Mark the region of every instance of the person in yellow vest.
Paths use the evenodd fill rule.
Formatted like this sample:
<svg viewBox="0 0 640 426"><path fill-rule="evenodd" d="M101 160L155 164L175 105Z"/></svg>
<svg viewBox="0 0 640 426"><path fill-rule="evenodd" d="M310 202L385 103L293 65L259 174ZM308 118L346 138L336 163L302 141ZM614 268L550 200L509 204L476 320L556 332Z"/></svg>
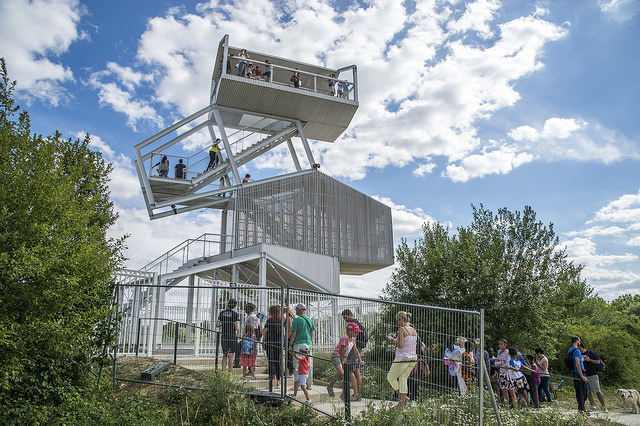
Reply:
<svg viewBox="0 0 640 426"><path fill-rule="evenodd" d="M219 154L219 146L220 138L217 138L213 144L209 152L210 160L208 165L205 171L206 171L214 167L218 164L220 160Z"/></svg>

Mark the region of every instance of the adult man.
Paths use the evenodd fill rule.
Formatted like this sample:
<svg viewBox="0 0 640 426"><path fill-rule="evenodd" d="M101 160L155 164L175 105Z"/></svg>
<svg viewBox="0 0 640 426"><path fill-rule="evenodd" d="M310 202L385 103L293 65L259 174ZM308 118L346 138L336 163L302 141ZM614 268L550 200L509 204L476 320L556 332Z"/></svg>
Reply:
<svg viewBox="0 0 640 426"><path fill-rule="evenodd" d="M346 372L350 373L350 378L356 397L350 400L355 401L361 399L362 382L362 378L360 369L361 365L354 351L350 351L347 356L346 363ZM349 309L344 309L341 315L347 324L352 323L356 323L361 331L356 334L356 347L361 355L364 348L365 348L368 338L366 330L360 321L355 318L353 312Z"/></svg>
<svg viewBox="0 0 640 426"><path fill-rule="evenodd" d="M297 353L304 343L311 348L311 344L315 328L312 321L305 315L306 307L304 304L300 303L295 306L296 316L291 325L289 337L289 348ZM309 376L307 384L307 389L311 389L313 383L312 379L313 375L313 359L310 349L309 356L310 361L309 370ZM298 381L298 361L295 357L293 360L294 374L294 380Z"/></svg>
<svg viewBox="0 0 640 426"><path fill-rule="evenodd" d="M602 411L606 412L608 411L605 405L605 400L600 388L598 372L602 369L597 365L602 365L603 363L599 356L594 352L590 350L587 350L581 342L578 347L582 355L582 358L588 381L588 397L590 404L590 411L595 411L596 409L594 403L593 394L595 393L602 406Z"/></svg>
<svg viewBox="0 0 640 426"><path fill-rule="evenodd" d="M178 179L185 179L186 177L186 166L187 165L183 164L183 159L179 159L179 163L175 165L175 178Z"/></svg>
<svg viewBox="0 0 640 426"><path fill-rule="evenodd" d="M228 363L229 372L231 372L233 367L235 353L237 349L237 331L239 331L239 314L233 310L237 305L237 301L231 297L227 304L227 309L220 312L216 323L216 327L222 327L221 334L221 344L223 353L222 364L222 369L223 371Z"/></svg>
<svg viewBox="0 0 640 426"><path fill-rule="evenodd" d="M580 339L578 336L572 336L572 345L568 352L568 354L571 358L573 362L573 368L574 386L576 394L576 398L578 403L578 410L585 413L585 402L588 392L588 380L584 372L584 367L582 355L579 349Z"/></svg>

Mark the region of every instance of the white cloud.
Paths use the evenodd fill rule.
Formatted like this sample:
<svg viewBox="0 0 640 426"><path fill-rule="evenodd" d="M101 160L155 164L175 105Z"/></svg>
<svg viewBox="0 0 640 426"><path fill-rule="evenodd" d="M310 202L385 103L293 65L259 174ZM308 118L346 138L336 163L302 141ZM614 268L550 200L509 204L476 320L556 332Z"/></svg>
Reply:
<svg viewBox="0 0 640 426"><path fill-rule="evenodd" d="M573 239L563 242L566 246L569 258L583 265L584 269L582 274L600 295L608 299L613 299L624 293L640 293L640 271L637 266L640 253L636 248L640 246L640 191L636 194L625 194L603 207L595 213L594 218L586 222L589 227L583 230L574 231L564 234Z"/></svg>
<svg viewBox="0 0 640 426"><path fill-rule="evenodd" d="M148 122L156 124L158 127L162 127L164 122L161 116L150 104L143 100L138 100L134 93L123 90L115 83L101 81L106 78L108 74L104 72L97 72L92 75L88 82L90 86L98 91L99 102L101 106L109 106L115 111L125 114L127 117L127 123L133 130L137 130L137 125L142 122Z"/></svg>
<svg viewBox="0 0 640 426"><path fill-rule="evenodd" d="M545 43L565 37L567 30L542 19L540 11L498 25L496 21L500 4L497 0L480 0L466 4L454 2L442 8L431 2L418 2L412 11L407 10L402 1L371 2L365 7L353 6L339 14L326 1L304 0L292 7L284 4L244 0L239 2L222 4L215 1L198 5L196 13L188 13L182 8L174 8L165 15L151 18L138 46L137 59L145 68L154 68L154 100L169 106L176 106L183 117L206 105L217 43L225 32L232 35L232 44L312 63L323 61L335 67L357 62L359 71L360 107L347 134L333 144L313 143L315 156L328 174L361 180L369 168L402 167L416 161L422 163L413 173L418 176L432 172L434 167L429 160L435 156L444 157L452 164L482 151L485 142L477 136L476 121L489 118L499 110L513 105L520 97L513 85L517 80L544 67L540 60ZM100 87L101 99L129 116L130 124L151 112L144 109L147 102L125 111L126 96L114 87ZM142 89L146 84L137 76L150 74L129 68L126 88ZM487 38L486 46L476 46L464 36L469 30ZM529 154L512 152L511 168L529 160ZM497 169L468 174L476 177L488 173L506 173L504 166ZM124 68L111 64L108 68L119 71ZM290 169L290 163L285 163L284 171ZM435 61L439 52L443 59Z"/></svg>
<svg viewBox="0 0 640 426"><path fill-rule="evenodd" d="M129 90L133 90L143 82L153 82L154 79L152 74L144 74L140 72L135 71L129 67L124 67L114 62L107 62L107 69L115 74L123 85Z"/></svg>
<svg viewBox="0 0 640 426"><path fill-rule="evenodd" d="M421 177L427 174L431 174L433 171L437 166L435 163L427 162L429 163L422 164L420 165L412 172L414 176L419 177Z"/></svg>
<svg viewBox="0 0 640 426"><path fill-rule="evenodd" d="M497 0L479 0L467 4L466 9L461 18L455 21L451 21L447 24L447 28L455 32L463 33L469 31L477 31L482 37L487 38L493 35L490 24L501 5L501 2Z"/></svg>
<svg viewBox="0 0 640 426"><path fill-rule="evenodd" d="M584 120L553 117L546 120L543 127L539 130L529 125L520 126L508 132L508 137L517 143L517 151L527 152L536 157L536 159L547 161L571 160L584 161L597 161L607 164L629 158L635 159L640 158L640 152L636 144L619 134L603 127L598 124L591 125Z"/></svg>
<svg viewBox="0 0 640 426"><path fill-rule="evenodd" d="M340 276L341 286L341 294L357 296L361 297L364 295L369 298L376 298L380 296L385 286L390 280L392 273L396 267L396 265L388 267L359 276L343 275Z"/></svg>
<svg viewBox="0 0 640 426"><path fill-rule="evenodd" d="M561 139L567 139L577 130L587 125L587 122L580 122L574 119L556 118L550 118L545 123L542 133L542 137L546 138Z"/></svg>
<svg viewBox="0 0 640 426"><path fill-rule="evenodd" d="M116 210L119 215L119 220L108 231L108 237L118 238L130 232L130 236L126 241L127 248L123 254L129 259L126 263L127 267L133 269L140 268L173 247L190 238L195 238L203 233L202 229L213 230L220 230L220 215L216 212L206 211L199 213L189 213L156 220L150 222L146 209L126 208L116 204Z"/></svg>
<svg viewBox="0 0 640 426"><path fill-rule="evenodd" d="M600 209L596 214L594 220L597 221L608 221L620 223L633 222L637 223L640 222L640 191L636 194L628 194L624 195Z"/></svg>
<svg viewBox="0 0 640 426"><path fill-rule="evenodd" d="M443 172L443 176L449 177L453 182L465 182L471 179L480 177L491 174L504 174L508 173L514 168L518 167L523 164L533 161L534 156L527 153L517 153L515 149L511 146L503 146L500 149L480 154L471 155L463 159L459 165L451 164L447 166L446 171Z"/></svg>
<svg viewBox="0 0 640 426"><path fill-rule="evenodd" d="M631 20L640 10L640 3L636 0L598 0L598 4L601 10L604 14L621 23Z"/></svg>
<svg viewBox="0 0 640 426"><path fill-rule="evenodd" d="M0 2L0 46L2 46L2 55L7 61L10 76L19 76L18 94L29 99L37 99L55 106L68 94L63 85L74 80L72 69L61 64L59 57L67 51L72 43L86 36L78 32L77 26L82 16L86 14L86 9L76 0L11 0Z"/></svg>
<svg viewBox="0 0 640 426"><path fill-rule="evenodd" d="M420 208L411 209L403 205L396 204L388 197L373 196L373 198L388 206L392 209L392 215L394 239L413 237L420 237L423 233L422 228L423 224L435 222L434 219Z"/></svg>
<svg viewBox="0 0 640 426"><path fill-rule="evenodd" d="M113 168L110 177L109 186L111 198L115 200L139 199L141 195L140 185L132 162L130 158L123 154L116 154L109 144L102 140L100 136L90 134L90 142L89 147L93 147L102 152L105 160L111 163ZM86 132L75 132L75 138L84 139Z"/></svg>

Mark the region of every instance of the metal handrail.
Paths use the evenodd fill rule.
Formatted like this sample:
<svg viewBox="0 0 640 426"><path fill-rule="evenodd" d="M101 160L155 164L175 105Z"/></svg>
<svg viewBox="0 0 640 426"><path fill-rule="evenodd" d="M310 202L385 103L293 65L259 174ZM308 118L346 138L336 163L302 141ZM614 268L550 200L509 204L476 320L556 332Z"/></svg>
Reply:
<svg viewBox="0 0 640 426"><path fill-rule="evenodd" d="M192 244L199 243L220 243L223 237L227 238L234 236L231 234L223 234L203 233L203 234L194 239L188 239L178 244L144 266L139 270L146 271L152 270L160 266L160 271L162 271L162 264L167 263L178 254L183 253L183 264L185 259L184 254L186 249L188 260L189 249ZM207 236L215 236L219 238L215 240L207 239ZM203 248L203 258L204 256L204 246ZM232 237L231 239L228 241L232 241Z"/></svg>

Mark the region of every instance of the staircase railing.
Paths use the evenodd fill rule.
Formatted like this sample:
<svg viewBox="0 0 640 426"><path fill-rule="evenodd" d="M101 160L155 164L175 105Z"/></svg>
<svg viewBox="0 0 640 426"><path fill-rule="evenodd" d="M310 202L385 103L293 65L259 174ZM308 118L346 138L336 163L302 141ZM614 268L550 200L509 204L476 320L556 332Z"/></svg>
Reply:
<svg viewBox="0 0 640 426"><path fill-rule="evenodd" d="M141 271L152 272L156 272L160 274L165 274L173 271L183 265L187 262L212 256L232 250L233 239L231 235L222 234L205 233L194 239L188 239L175 246L140 269Z"/></svg>

